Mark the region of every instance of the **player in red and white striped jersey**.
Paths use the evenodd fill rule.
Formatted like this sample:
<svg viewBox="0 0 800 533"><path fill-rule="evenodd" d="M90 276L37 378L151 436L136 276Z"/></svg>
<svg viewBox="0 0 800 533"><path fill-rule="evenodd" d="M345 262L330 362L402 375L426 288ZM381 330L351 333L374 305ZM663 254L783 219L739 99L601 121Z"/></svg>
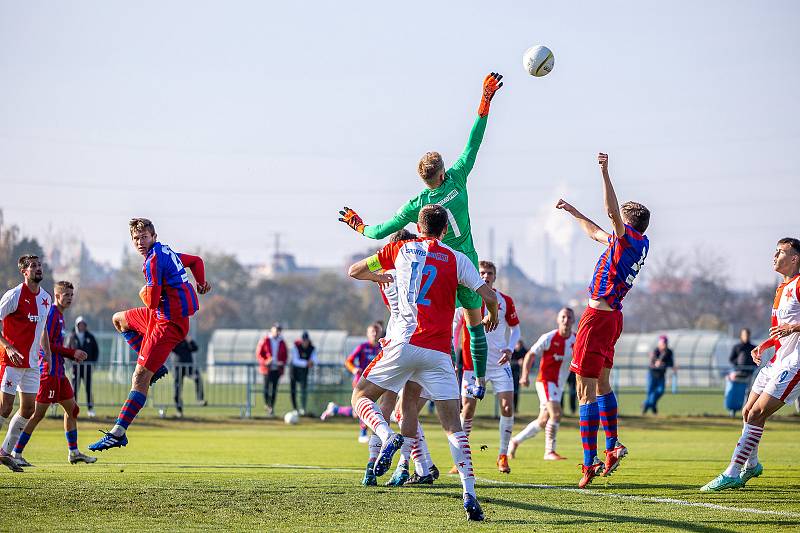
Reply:
<svg viewBox="0 0 800 533"><path fill-rule="evenodd" d="M11 457L11 452L22 430L34 412L36 396L39 390L40 376L38 357L40 342L47 358L51 356L49 343L44 331L48 312L53 299L40 285L43 278L43 268L39 257L34 255L22 255L18 261L18 268L24 280L21 284L6 292L0 300L0 321L2 325L0 336L0 430L12 411L16 393L20 392L20 408L10 422L7 434L0 451L0 462L16 472L22 470Z"/></svg>
<svg viewBox="0 0 800 533"><path fill-rule="evenodd" d="M715 491L742 487L750 479L761 475L763 467L758 461L758 448L767 420L783 406L793 402L800 396L800 240L793 238L784 238L778 241L773 263L775 271L783 276L783 282L777 287L773 305L770 337L752 351L753 360L759 365L764 352L769 348L775 348L775 354L766 366L761 369L753 384L749 397L742 411L744 424L742 434L737 444L728 467L724 472L702 487L700 491Z"/></svg>
<svg viewBox="0 0 800 533"><path fill-rule="evenodd" d="M509 296L494 288L497 275L496 265L489 261L479 261L479 274L484 281L495 293L498 300L499 323L497 329L486 334L488 347L486 373L486 383L491 382L495 394L499 401L500 409L499 431L500 439L497 462L498 470L503 473L510 473L508 462L507 451L513 430L514 419L513 406L513 396L514 386L510 360L513 348L520 336L519 321L513 301ZM457 312L458 332L457 338L460 340L463 365L462 388L462 407L461 418L465 433L469 435L478 400L468 393L468 386L475 382L467 326L460 308Z"/></svg>
<svg viewBox="0 0 800 533"><path fill-rule="evenodd" d="M452 343L452 321L455 309L457 287L461 285L477 292L490 310L484 322L487 331L495 330L497 323L497 300L493 291L483 282L474 266L466 256L440 242L447 230L447 212L440 206L433 204L421 208L417 226L422 237L413 240L389 244L377 254L352 265L348 271L352 278L380 283L397 282L399 312L386 337L383 350L364 373L353 394L352 404L360 418L380 437L383 444L374 472L378 477L390 469L393 456L401 447L410 450L416 442L418 417L416 410L423 386L435 402L442 426L447 433L454 462L458 465L463 487L464 507L470 520L483 520L483 513L475 495L470 446L459 419L459 389L450 354ZM375 402L387 389L398 393L403 388L401 436L393 432ZM377 274L381 270L386 271L395 270L395 275Z"/></svg>
<svg viewBox="0 0 800 533"><path fill-rule="evenodd" d="M524 357L520 383L527 388L530 384L529 374L536 358L540 357L539 370L536 382L536 388L540 401L540 412L538 418L511 439L507 455L513 458L520 443L538 434L541 429L545 429L545 460L560 460L565 459L556 452L557 433L562 413L561 406L561 399L565 383L569 374L573 348L576 337L572 330L574 323L574 310L565 307L560 310L557 316L557 328L541 336Z"/></svg>

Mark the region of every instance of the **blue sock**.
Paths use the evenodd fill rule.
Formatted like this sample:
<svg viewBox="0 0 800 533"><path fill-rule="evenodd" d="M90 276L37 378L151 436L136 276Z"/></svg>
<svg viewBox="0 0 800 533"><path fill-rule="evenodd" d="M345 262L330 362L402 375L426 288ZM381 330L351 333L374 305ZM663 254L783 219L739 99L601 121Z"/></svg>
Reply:
<svg viewBox="0 0 800 533"><path fill-rule="evenodd" d="M28 442L31 436L32 435L23 431L19 434L18 440L14 447L14 453L21 454Z"/></svg>
<svg viewBox="0 0 800 533"><path fill-rule="evenodd" d="M78 435L77 429L65 432L66 439L68 444L68 448L70 452L78 451L77 440L77 433Z"/></svg>
<svg viewBox="0 0 800 533"><path fill-rule="evenodd" d="M128 398L124 404L116 421L116 424L126 430L146 402L146 395L132 390L129 394Z"/></svg>
<svg viewBox="0 0 800 533"><path fill-rule="evenodd" d="M599 414L606 438L606 450L611 450L617 445L617 400L613 391L597 397L599 408Z"/></svg>
<svg viewBox="0 0 800 533"><path fill-rule="evenodd" d="M593 463L594 459L597 455L597 435L600 421L599 410L599 406L597 402L588 404L580 405L580 430L584 454L584 465L589 466Z"/></svg>
<svg viewBox="0 0 800 533"><path fill-rule="evenodd" d="M125 340L134 351L135 353L139 354L139 353L143 339L143 336L139 333L133 330L129 330L121 333L121 334Z"/></svg>

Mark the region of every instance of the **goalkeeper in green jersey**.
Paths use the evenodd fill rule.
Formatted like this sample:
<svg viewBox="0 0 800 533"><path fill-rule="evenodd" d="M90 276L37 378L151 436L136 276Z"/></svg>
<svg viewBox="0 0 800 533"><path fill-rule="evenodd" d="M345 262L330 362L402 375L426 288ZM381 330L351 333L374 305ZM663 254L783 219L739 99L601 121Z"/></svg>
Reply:
<svg viewBox="0 0 800 533"><path fill-rule="evenodd" d="M502 75L492 72L484 78L482 95L477 117L474 123L465 149L456 162L446 171L441 155L437 152L427 152L418 163L418 172L426 188L400 208L392 218L382 224L366 225L355 211L347 207L340 211L342 221L358 232L372 239L382 239L412 223L416 223L420 209L426 205L433 204L441 205L447 211L449 226L443 242L452 248L465 254L478 267L478 257L473 242L469 213L467 185L467 178L475 163L476 157L485 132L491 99L502 86ZM475 395L481 397L484 391L487 345L481 310L482 299L478 294L460 285L457 294L457 305L463 308L470 337L470 346L476 377Z"/></svg>

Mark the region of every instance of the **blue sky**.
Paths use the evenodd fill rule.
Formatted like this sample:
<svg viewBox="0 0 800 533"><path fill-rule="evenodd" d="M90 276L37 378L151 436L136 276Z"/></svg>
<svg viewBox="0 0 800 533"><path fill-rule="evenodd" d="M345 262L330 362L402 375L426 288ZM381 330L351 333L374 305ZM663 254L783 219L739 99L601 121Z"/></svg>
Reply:
<svg viewBox="0 0 800 533"><path fill-rule="evenodd" d="M619 197L644 202L652 211L650 262L672 251L720 256L736 285L772 282L771 256L777 238L798 234L797 197L800 170L800 2L578 2L568 3L520 2L302 2L15 2L0 0L0 204L6 218L33 236L52 230L80 235L98 258L116 263L127 240L126 220L133 215L153 218L161 238L177 249L201 248L235 253L244 263L264 261L270 253L275 232L303 264L341 265L346 255L374 245L335 221L342 204L358 209L367 223L383 221L421 188L415 165L423 152L438 149L450 163L460 154L476 111L483 76L491 70L505 74L505 85L494 101L484 144L469 185L476 248L489 256L489 228L495 229L495 259L503 258L511 241L519 264L534 277L542 278L544 234L553 241L560 279L587 280L600 249L579 234L567 215L551 208L561 195L605 227L596 152L608 152ZM548 45L555 54L555 71L545 78L530 78L521 67L522 52L535 43Z"/></svg>

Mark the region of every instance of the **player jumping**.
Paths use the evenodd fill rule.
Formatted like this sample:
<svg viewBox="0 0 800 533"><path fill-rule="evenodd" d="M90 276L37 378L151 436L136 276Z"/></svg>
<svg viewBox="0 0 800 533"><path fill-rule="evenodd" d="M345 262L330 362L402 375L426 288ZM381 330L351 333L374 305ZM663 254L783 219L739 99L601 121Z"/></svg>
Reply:
<svg viewBox="0 0 800 533"><path fill-rule="evenodd" d="M474 490L475 481L468 438L462 429L459 417L459 389L450 354L452 343L452 323L458 286L463 285L474 291L486 302L490 314L483 320L487 330L492 331L497 325L497 300L493 291L483 282L468 257L439 242L447 232L448 216L443 206L427 205L419 210L418 227L421 235L418 239L388 244L377 254L352 265L349 270L350 277L386 284L396 280L401 320L387 336L382 352L365 372L353 394L352 403L358 415L380 438L383 444L375 469L375 476L383 475L391 466L394 453L401 449L411 450L416 442L419 395L423 388L429 392L435 402L440 421L447 434L454 463L458 466L463 488L464 508L470 520L482 520L484 516ZM387 389L397 393L404 388L400 436L393 432L375 402ZM388 271L394 269L396 275L376 274L379 270Z"/></svg>
<svg viewBox="0 0 800 533"><path fill-rule="evenodd" d="M484 78L482 95L477 117L473 125L466 148L453 166L445 171L443 159L438 152L427 152L418 163L418 173L427 188L403 205L392 218L381 224L367 226L355 211L347 207L340 211L340 221L347 223L352 229L370 238L382 239L412 223L416 223L421 208L430 204L438 204L445 208L450 228L444 238L445 244L468 257L477 270L478 258L473 242L468 206L467 178L473 167L486 127L491 100L503 84L501 74L491 73ZM458 288L458 307L464 308L469 333L476 380L475 388L478 396L483 397L487 352L487 343L481 315L481 297L463 286Z"/></svg>
<svg viewBox="0 0 800 533"><path fill-rule="evenodd" d="M705 492L743 487L749 479L760 476L764 468L758 460L758 448L767 420L782 407L795 401L800 395L800 240L793 238L783 238L778 243L773 262L774 270L783 276L783 281L777 288L774 300L769 338L751 351L754 361L760 365L763 352L773 346L775 354L766 366L761 369L753 384L749 397L743 409L743 431L735 448L729 465L725 471L700 489Z"/></svg>
<svg viewBox="0 0 800 533"><path fill-rule="evenodd" d="M153 224L149 219L135 218L128 223L133 246L144 257L143 272L146 283L139 294L145 306L116 313L112 319L115 328L138 355L136 367L132 379L132 389L121 410L114 426L104 437L88 447L94 452L127 445L127 428L145 404L149 388L155 375L163 366L173 348L186 337L189 331L189 319L199 308L197 295L189 280L184 265L191 270L197 283L197 293L204 294L211 289L210 284L206 282L203 262L200 257L172 252L170 247L157 241L157 235Z"/></svg>
<svg viewBox="0 0 800 533"><path fill-rule="evenodd" d="M606 232L564 200L559 200L556 207L565 210L577 219L589 237L608 246L597 262L589 288L589 303L579 323L570 370L576 374L577 389L580 405L580 429L584 453L582 476L578 486L583 489L598 475L610 476L616 469L628 450L617 439L617 402L609 380L614 354L614 347L623 329L622 302L643 265L649 249L649 240L644 234L649 224L650 211L640 203L626 202L620 207L608 173L608 154L600 153L597 158L602 172L605 210L612 222L612 234ZM601 421L606 437L606 452L605 464L597 459L597 433Z"/></svg>
<svg viewBox="0 0 800 533"><path fill-rule="evenodd" d="M557 433L562 414L561 399L565 383L568 377L575 339L575 335L572 330L574 323L574 310L565 307L560 310L557 316L557 328L542 335L526 354L523 363L519 383L527 388L530 384L529 374L536 358L540 358L539 370L536 382L536 390L540 403L540 410L538 418L530 423L520 432L511 439L508 451L509 457L514 458L518 447L522 442L535 436L543 429L545 430L545 447L544 460L563 460L564 458L556 452Z"/></svg>
<svg viewBox="0 0 800 533"><path fill-rule="evenodd" d="M22 455L23 451L36 427L45 416L48 409L54 402L60 404L64 411L64 426L68 449L67 461L72 464L96 462L96 458L83 454L78 448L77 417L79 410L70 381L65 375L64 357L79 363L87 359L87 353L78 349L71 349L64 346L64 311L70 307L73 299L74 287L69 281L58 281L54 288L55 304L50 306L45 329L52 355L48 358L43 349L39 350L40 387L37 395L34 414L25 426L16 443L12 455L19 466L24 467L32 466Z"/></svg>
<svg viewBox="0 0 800 533"><path fill-rule="evenodd" d="M7 434L0 450L0 463L17 472L23 471L11 456L12 449L24 427L34 413L36 395L39 391L40 375L38 360L40 341L46 357L50 357L49 339L43 334L49 309L52 303L51 296L39 286L43 278L42 264L37 255L22 255L18 261L18 267L24 282L5 293L0 300L0 321L2 328L0 335L0 430L13 409L16 392L20 392L20 408L9 423Z"/></svg>
<svg viewBox="0 0 800 533"><path fill-rule="evenodd" d="M488 352L486 372L486 381L491 382L495 394L499 401L500 410L499 432L500 436L497 463L498 470L503 473L511 473L507 454L514 424L513 401L514 384L510 361L513 348L520 337L519 321L513 301L509 296L494 288L497 275L496 265L489 261L479 261L479 274L488 287L495 292L498 302L499 325L495 330L486 334L488 345ZM474 375L469 342L462 342L461 352L464 368L462 378L462 402L461 421L466 435L470 434L478 400L469 393L469 386L474 380ZM460 321L459 328L459 338L466 341L466 324ZM451 473L457 473L455 466Z"/></svg>

